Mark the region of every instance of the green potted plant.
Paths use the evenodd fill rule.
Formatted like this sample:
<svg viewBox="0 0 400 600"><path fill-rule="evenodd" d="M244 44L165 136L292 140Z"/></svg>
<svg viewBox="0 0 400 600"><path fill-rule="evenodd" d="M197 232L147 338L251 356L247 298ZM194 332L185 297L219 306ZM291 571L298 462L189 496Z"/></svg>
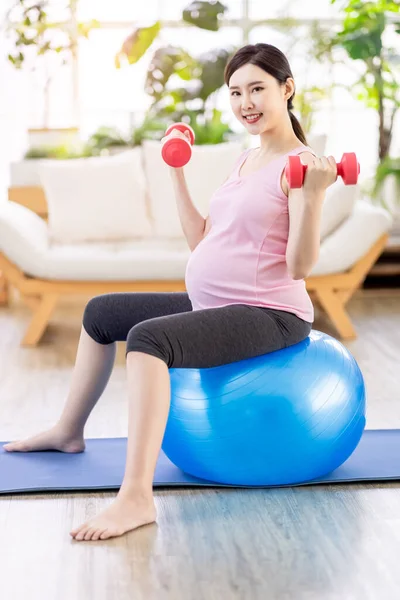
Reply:
<svg viewBox="0 0 400 600"><path fill-rule="evenodd" d="M125 150L131 145L129 138L118 131L117 128L108 126L101 126L90 136L86 144L86 150L91 152L92 155L107 154L115 154Z"/></svg>
<svg viewBox="0 0 400 600"><path fill-rule="evenodd" d="M91 147L83 145L79 148L75 146L71 147L67 145L61 145L57 146L40 146L29 150L24 154L24 159L33 161L36 160L48 159L59 160L73 159L92 156L94 155Z"/></svg>
<svg viewBox="0 0 400 600"><path fill-rule="evenodd" d="M7 14L6 21L7 33L14 46L13 50L8 54L9 63L16 69L24 69L33 71L40 68L44 74L43 97L43 109L39 127L31 127L28 131L28 142L29 148L41 146L54 146L78 143L79 137L79 132L77 124L67 128L58 128L50 127L50 85L56 72L76 56L77 45L79 37L87 37L91 29L98 24L94 21L87 23L77 23L75 30L71 30L68 23L55 23L49 17L50 0L44 0L34 3L29 0L13 0L13 4ZM65 0L65 10L71 15L76 15L77 0Z"/></svg>
<svg viewBox="0 0 400 600"><path fill-rule="evenodd" d="M370 190L370 194L373 202L381 204L385 208L393 214L399 213L400 201L400 157L393 158L389 156L387 156L379 163L376 170L375 177Z"/></svg>
<svg viewBox="0 0 400 600"><path fill-rule="evenodd" d="M146 77L145 90L151 98L151 104L146 115L145 123L153 122L152 139L161 139L167 126L174 122L185 121L195 130L196 145L216 144L230 141L233 133L213 103L213 98L224 83L223 74L225 66L230 54L234 49L215 49L194 58L185 49L173 46L165 46L157 49L152 56ZM157 22L151 26L138 28L125 39L116 57L116 68L137 63L153 44L161 29L161 23ZM221 17L227 8L219 2L194 1L182 11L182 20L190 25L211 31L218 31Z"/></svg>
<svg viewBox="0 0 400 600"><path fill-rule="evenodd" d="M331 0L332 4L340 4L344 15L343 22L340 30L334 33L329 45L330 49L340 47L344 49L349 57L363 66L363 73L351 88L354 95L368 107L376 111L379 130L377 154L378 162L374 181L369 189L372 199L381 203L392 210L398 210L400 192L400 188L388 197L388 187L383 191L386 178L394 176L394 181L400 181L399 158L391 156L394 119L400 106L400 75L397 51L386 43L385 32L390 29L392 34L400 35L400 7L398 1L382 0L361 1L357 0ZM396 190L396 186L392 186L392 190Z"/></svg>

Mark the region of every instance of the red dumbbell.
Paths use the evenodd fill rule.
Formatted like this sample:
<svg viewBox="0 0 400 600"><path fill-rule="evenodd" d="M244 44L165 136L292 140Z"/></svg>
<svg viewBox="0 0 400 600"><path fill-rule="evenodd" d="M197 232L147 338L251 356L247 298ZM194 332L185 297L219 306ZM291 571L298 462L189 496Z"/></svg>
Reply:
<svg viewBox="0 0 400 600"><path fill-rule="evenodd" d="M353 185L357 183L359 172L360 174L360 166L356 158L356 154L351 152L352 153L344 153L340 163L336 163L337 169L337 176L341 176L345 185ZM293 156L289 156L285 171L285 175L290 189L302 187L305 175L308 166L302 163L298 155Z"/></svg>
<svg viewBox="0 0 400 600"><path fill-rule="evenodd" d="M177 129L183 133L188 130L190 136L190 140L191 141L176 137L166 141L162 147L162 156L165 162L170 166L176 168L182 167L188 163L192 154L192 149L191 147L194 143L195 137L193 129L185 123L175 123L168 127L165 133L166 137L173 129Z"/></svg>

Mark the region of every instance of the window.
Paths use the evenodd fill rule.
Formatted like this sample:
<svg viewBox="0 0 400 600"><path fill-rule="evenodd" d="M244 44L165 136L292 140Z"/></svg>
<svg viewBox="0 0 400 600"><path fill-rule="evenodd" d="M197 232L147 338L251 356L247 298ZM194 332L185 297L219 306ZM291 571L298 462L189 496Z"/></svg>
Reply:
<svg viewBox="0 0 400 600"><path fill-rule="evenodd" d="M284 0L274 3L261 0L250 0L249 5L249 17L254 20L288 17L307 19L331 19L337 18L339 11L338 5L331 5L329 0L301 0L301 3L295 0Z"/></svg>
<svg viewBox="0 0 400 600"><path fill-rule="evenodd" d="M271 19L282 15L297 16L299 11L298 3L291 0L285 0L277 5L259 0L222 0L227 9L225 17L233 26L222 27L217 33L186 26L181 23L182 10L190 4L190 0L148 0L142 3L124 0L78 0L74 3L78 21L98 20L100 26L90 32L89 40L80 39L77 63L70 61L68 66L58 68L56 63L48 65L47 70L52 74L47 100L49 111L49 126L73 126L78 116L83 131L88 132L101 124L114 124L123 128L129 127L133 119L145 112L151 100L143 91L148 64L155 49L163 44L170 44L182 46L195 56L207 49L240 45L243 41L244 12L248 6L249 19ZM151 25L158 18L165 23L157 39L147 53L137 64L117 70L114 64L115 56L125 38L137 27ZM30 126L42 126L45 98L43 91L46 75L43 65L39 65L30 75L32 90L27 117ZM291 46L290 39L272 28L255 26L250 32L249 42L267 39L290 52ZM58 22L68 19L67 0L51 0L49 12L50 17ZM318 17L337 15L337 7L332 7L328 0L318 0ZM315 3L311 0L304 0L301 10L303 18L315 17ZM302 67L298 73L300 84Z"/></svg>
<svg viewBox="0 0 400 600"><path fill-rule="evenodd" d="M94 18L102 21L113 22L128 22L133 23L148 20L180 21L183 9L189 5L192 0L148 0L142 3L131 0L114 0L110 2L107 0L79 0L78 9L78 19L90 19ZM222 4L227 7L226 15L231 19L239 19L242 17L244 4L243 0L221 0Z"/></svg>
<svg viewBox="0 0 400 600"><path fill-rule="evenodd" d="M106 22L123 22L128 24L148 20L155 20L159 18L164 2L161 0L147 0L144 2L139 2L132 0L79 0L77 7L77 16L79 20L87 20L94 19Z"/></svg>
<svg viewBox="0 0 400 600"><path fill-rule="evenodd" d="M224 25L217 33L186 26L181 21L182 9L190 4L190 0L148 0L141 2L130 0L78 0L76 4L78 21L99 20L99 27L92 30L88 40L80 38L77 61L60 68L54 66L49 96L50 126L74 126L78 117L83 136L87 136L101 125L114 125L122 131L128 131L132 124L141 120L151 101L143 90L149 61L155 49L165 44L182 46L195 56L209 49L242 45L248 25L248 42L253 43L264 41L277 45L288 57L299 90L314 85L329 86L333 76L343 84L352 83L357 72L361 72L363 66L354 61L347 61L344 53L345 64L336 66L334 72L329 64L309 63L310 40L308 21L315 18L330 27L334 26L341 8L341 2L331 6L330 0L284 0L274 3L263 0L220 0L227 8ZM326 131L330 141L329 151L340 158L341 152L351 150L361 135L365 141L362 146L365 164L372 165L376 163L377 133L376 112L367 109L344 89L335 88L330 99L319 103L315 111L315 127L317 131ZM158 18L164 23L160 35L146 54L137 64L117 70L114 63L115 56L124 40L136 27L150 25ZM43 83L46 77L43 69L39 68L29 75L31 86L23 83L26 123L30 126L41 126L44 107ZM297 28L294 37L267 20L292 17L301 19L302 24ZM52 0L50 16L56 21L67 19L66 0ZM229 111L229 96L224 87L216 100L218 108ZM399 45L398 36L389 30L387 34L389 42ZM394 135L394 145L399 145Z"/></svg>

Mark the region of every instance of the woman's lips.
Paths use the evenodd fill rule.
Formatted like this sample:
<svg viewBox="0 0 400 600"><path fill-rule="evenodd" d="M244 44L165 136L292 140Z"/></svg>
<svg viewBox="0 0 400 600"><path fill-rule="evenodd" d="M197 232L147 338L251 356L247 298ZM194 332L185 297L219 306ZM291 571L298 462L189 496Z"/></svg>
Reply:
<svg viewBox="0 0 400 600"><path fill-rule="evenodd" d="M260 113L259 112L258 117L253 118L249 118L246 116L242 117L244 118L246 122L252 124L257 122L261 119L262 115L262 113Z"/></svg>

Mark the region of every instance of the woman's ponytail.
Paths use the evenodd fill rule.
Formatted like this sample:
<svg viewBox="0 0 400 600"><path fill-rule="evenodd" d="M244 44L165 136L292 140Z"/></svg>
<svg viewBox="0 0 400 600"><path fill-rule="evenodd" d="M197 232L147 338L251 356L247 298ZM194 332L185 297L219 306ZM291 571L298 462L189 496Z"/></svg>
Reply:
<svg viewBox="0 0 400 600"><path fill-rule="evenodd" d="M305 134L300 123L293 113L292 111L293 109L293 101L294 93L293 95L288 101L288 110L291 122L294 132L296 136L303 144L308 145Z"/></svg>

